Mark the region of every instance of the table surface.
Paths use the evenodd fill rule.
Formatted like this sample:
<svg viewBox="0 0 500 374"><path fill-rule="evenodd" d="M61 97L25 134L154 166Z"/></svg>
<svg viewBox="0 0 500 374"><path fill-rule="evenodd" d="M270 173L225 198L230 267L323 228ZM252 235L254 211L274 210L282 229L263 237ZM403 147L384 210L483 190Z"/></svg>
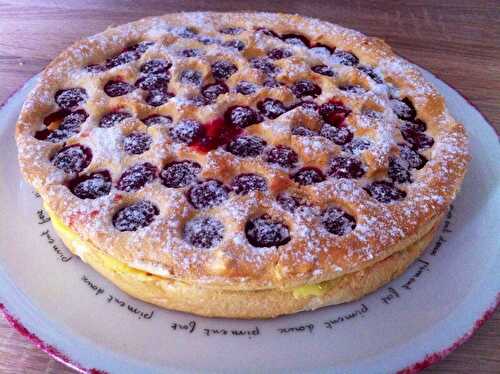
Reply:
<svg viewBox="0 0 500 374"><path fill-rule="evenodd" d="M104 30L108 25L125 23L145 16L158 15L169 12L195 10L261 10L297 13L323 19L385 39L399 54L434 73L468 98L500 133L500 40L500 1L424 1L414 0L405 2L401 1L270 1L266 0L248 1L225 0L221 1L78 1L0 0L0 102L4 101L32 76L42 70L45 65L67 46L78 39ZM428 369L428 373L500 373L500 310L497 310L490 320L467 342L444 360ZM68 373L72 372L35 348L0 318L0 373Z"/></svg>

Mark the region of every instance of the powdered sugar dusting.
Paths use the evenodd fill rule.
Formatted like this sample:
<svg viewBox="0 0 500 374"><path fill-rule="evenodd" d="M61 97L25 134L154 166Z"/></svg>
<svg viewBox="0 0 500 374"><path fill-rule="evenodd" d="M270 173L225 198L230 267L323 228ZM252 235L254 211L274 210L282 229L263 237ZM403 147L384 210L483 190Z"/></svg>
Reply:
<svg viewBox="0 0 500 374"><path fill-rule="evenodd" d="M248 287L275 286L288 277L319 280L359 268L364 262L384 257L384 251L417 232L420 226L442 213L453 198L467 166L466 136L444 109L432 114L428 107L440 99L433 86L423 80L415 67L357 32L314 19L267 13L222 16L208 13L184 13L173 16L158 17L114 28L71 47L46 70L39 85L26 101L19 125L22 133L18 140L21 167L52 209L73 229L108 253L155 274L208 284L236 285L251 280ZM207 123L221 118L239 128L238 136L206 153L194 151L193 144L207 137ZM61 109L69 111L82 110L89 114L77 127L57 123L43 124L44 117ZM108 171L112 182L99 178L86 180L80 198L65 187L75 173L92 173ZM330 164L335 157L352 157L363 172L352 175L331 173ZM405 197L381 202L369 187L374 181L386 184ZM317 109L325 102L345 107L341 117L329 117ZM146 75L144 64L153 59L163 60L161 74ZM83 148L70 148L71 157L54 157L66 144L90 148L91 163ZM124 172L145 164L151 165L133 175L125 188L122 183ZM168 116L172 121L152 126L144 123L152 115ZM128 113L108 126L98 122L109 113ZM413 148L413 163L402 159L402 142ZM391 161L406 173L404 179L387 172ZM203 95L202 87L218 82L218 92ZM267 27L278 35L295 34L303 36L276 37L254 29ZM297 197L289 205L277 202L281 193ZM127 90L102 91L112 81ZM297 177L299 170L312 175L303 181ZM42 133L35 139L33 133L42 130L50 131L50 138ZM423 131L434 143L421 141ZM412 124L406 134L401 131L408 121ZM242 30L218 32L228 26ZM289 26L301 23L295 32ZM293 127L303 129L291 135ZM310 105L297 106L304 100Z"/></svg>

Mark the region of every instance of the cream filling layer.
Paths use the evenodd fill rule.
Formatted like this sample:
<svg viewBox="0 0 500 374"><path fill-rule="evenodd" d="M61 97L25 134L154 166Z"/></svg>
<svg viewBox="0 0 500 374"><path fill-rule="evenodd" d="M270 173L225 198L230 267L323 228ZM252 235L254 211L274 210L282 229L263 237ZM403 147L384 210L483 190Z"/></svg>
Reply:
<svg viewBox="0 0 500 374"><path fill-rule="evenodd" d="M85 254L90 253L95 257L107 268L115 272L132 277L141 282L148 282L167 279L130 266L120 261L105 253L91 243L79 237L79 235L66 225L62 221L45 203L44 207L48 214L55 230L65 243L71 243L70 249L73 253L81 258L84 262L88 262ZM336 285L343 278L342 276L332 280L324 281L320 283L306 285L282 291L283 292L291 292L294 298L298 299L312 297L320 297L324 295ZM184 283L177 280L169 279L170 281L181 284Z"/></svg>

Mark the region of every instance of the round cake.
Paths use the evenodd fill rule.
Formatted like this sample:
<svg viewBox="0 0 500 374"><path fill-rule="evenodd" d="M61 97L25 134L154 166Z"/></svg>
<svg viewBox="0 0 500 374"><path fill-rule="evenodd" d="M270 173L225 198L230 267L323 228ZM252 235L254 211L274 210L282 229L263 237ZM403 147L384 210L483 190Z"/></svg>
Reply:
<svg viewBox="0 0 500 374"><path fill-rule="evenodd" d="M323 21L289 14L193 12L148 18L113 28L73 44L50 63L27 98L18 121L16 134L21 170L27 181L39 192L56 230L70 250L130 295L163 307L206 316L241 318L268 318L355 300L389 282L404 271L429 244L460 187L469 161L466 130L451 117L439 92L424 79L416 67L398 56L381 40Z"/></svg>

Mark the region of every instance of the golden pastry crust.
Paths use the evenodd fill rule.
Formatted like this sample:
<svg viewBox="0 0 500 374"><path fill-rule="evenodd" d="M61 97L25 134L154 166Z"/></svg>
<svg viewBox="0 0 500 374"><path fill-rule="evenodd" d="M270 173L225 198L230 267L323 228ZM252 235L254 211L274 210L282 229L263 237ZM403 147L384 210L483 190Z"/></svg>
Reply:
<svg viewBox="0 0 500 374"><path fill-rule="evenodd" d="M287 288L330 280L375 264L421 239L423 228L445 212L458 191L468 165L467 137L464 128L453 119L446 109L444 100L432 85L425 80L415 66L395 55L383 41L330 23L295 15L262 13L182 13L150 18L109 29L102 33L78 42L64 51L48 66L23 106L16 132L20 163L23 174L42 196L44 201L61 220L82 238L118 260L151 273L206 288L240 291ZM222 146L207 153L199 152L186 144L175 143L169 126L146 126L141 119L156 114L172 116L174 128L183 119L195 119L204 124L221 117L231 106L240 105L257 109L258 103L268 98L279 100L288 108L302 100L289 88L304 78L321 87L321 94L311 100L321 105L335 98L351 111L344 122L355 137L369 140L371 146L355 155L363 162L364 175L356 179L327 177L324 182L301 186L291 177L299 168L313 166L327 173L333 158L346 154L342 147L324 136L297 136L290 129L300 122L318 134L323 121L317 111L297 107L274 119L267 119L242 130L245 135L260 136L270 147L281 145L291 147L298 155L298 168L285 169L264 161L263 155L253 158L236 157ZM80 199L67 186L76 176L54 167L54 157L64 144L35 138L37 132L47 130L42 121L60 109L53 98L61 89L85 88L87 99L80 107L89 114L77 133L64 140L66 145L81 144L91 148L92 159L82 174L108 170L114 186L109 193L96 199ZM117 190L118 179L126 169L141 162L149 162L160 171L172 161L191 160L201 165L200 180L217 179L227 185L240 173L257 173L265 178L267 189L242 195L231 192L214 207L198 210L186 198L189 188L167 188L158 177L137 191L129 192ZM425 136L433 138L432 146L418 150L428 161L421 169L411 169L411 182L393 184L407 195L398 201L380 202L365 190L375 181L387 180L391 158L397 157L403 140L400 130L404 123L391 108L407 98L417 110L412 122L426 124ZM137 88L122 96L111 97L102 90L109 81L118 80L134 85L144 63L154 58L170 61L168 91L176 95L160 107L146 104L147 91ZM207 105L197 106L193 98L201 92L197 85L182 83L183 70L198 70L205 85L215 82L210 66L221 60L232 62L238 68L225 82L229 89ZM287 226L290 239L286 244L268 247L252 246L246 235L247 222L265 214ZM159 210L149 225L134 231L118 231L112 222L119 209L142 200L151 201ZM216 218L223 226L223 238L210 248L196 247L187 242L183 233L187 223L200 216ZM355 220L355 229L339 236L327 231L322 218L328 207L340 208ZM270 62L276 67L274 78L282 84L277 87L266 87L265 67L256 68L252 59L261 57L275 48L290 50L291 56ZM139 42L155 42L126 63L98 71L89 71L85 66L102 63ZM130 155L123 151L123 138L132 132L146 132L152 139L150 149L139 155ZM277 203L276 197L284 191L296 193L307 201L308 207L291 213ZM268 28L278 35L302 34L312 46L326 45L338 53L330 54L324 49L289 44L256 28ZM102 116L116 110L127 110L132 116L110 129L98 126ZM254 94L246 95L234 92L236 85L243 80L252 82L259 88ZM359 65L347 66L341 51L348 51L359 58ZM333 76L314 73L310 67L327 64L334 72ZM228 26L243 29L235 35L218 32ZM244 49L231 48L234 39L244 43ZM205 44L207 37L221 41ZM359 66L370 66L374 71L362 70ZM362 86L363 92L349 86Z"/></svg>
<svg viewBox="0 0 500 374"><path fill-rule="evenodd" d="M97 248L87 246L78 239L74 240L71 235L55 226L56 230L63 241L70 250L125 292L139 299L162 307L209 317L237 318L241 319L268 318L305 311L314 310L322 307L354 301L374 291L402 274L422 253L432 240L439 228L442 216L418 241L384 259L355 272L346 274L331 281L324 282L318 292L307 292L303 295L296 295L293 290L272 289L253 291L236 291L201 287L170 279L162 278L149 273L137 272L128 268L110 266L109 261Z"/></svg>

